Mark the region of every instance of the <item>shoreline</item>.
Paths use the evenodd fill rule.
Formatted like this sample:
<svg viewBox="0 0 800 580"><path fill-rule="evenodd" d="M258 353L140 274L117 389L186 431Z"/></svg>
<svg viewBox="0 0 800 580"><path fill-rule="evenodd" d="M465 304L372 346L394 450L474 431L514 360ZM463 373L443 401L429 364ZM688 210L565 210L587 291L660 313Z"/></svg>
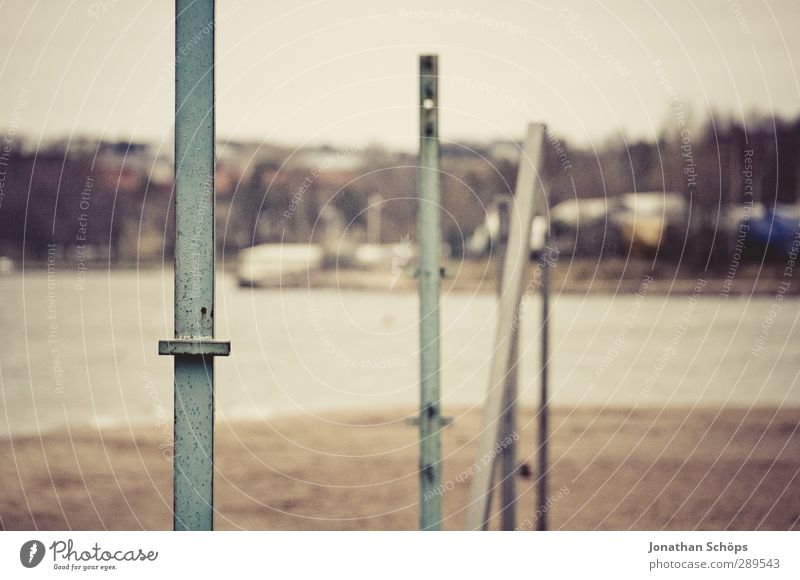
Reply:
<svg viewBox="0 0 800 580"><path fill-rule="evenodd" d="M18 441L63 435L70 433L88 433L119 432L125 430L137 432L153 429L163 430L163 423L152 417L144 417L131 420L111 420L102 425L88 421L77 421L70 424L58 423L42 428L18 431L0 436L0 445ZM234 413L226 415L225 419L216 418L216 425L245 425L254 424L262 420L271 421L290 421L298 417L311 418L347 417L356 416L362 413L369 416L395 412L397 409L391 407L383 408L366 405L361 407L307 409L306 414L282 410L272 412ZM702 413L715 412L734 412L739 413L771 411L777 408L772 404L730 404L721 409L712 405L699 404L695 406L679 405L665 407L654 404L652 405L640 405L636 408L637 412L651 413L656 412L698 412ZM620 405L603 406L595 405L580 406L580 413L618 413L631 411L631 407ZM568 405L550 405L550 412L558 414L566 413L573 408ZM784 405L779 408L779 412L796 413L800 418L800 405ZM409 420L417 415L418 410L409 409L403 420ZM172 427L172 414L166 425ZM481 404L476 404L475 409L482 409ZM463 412L463 406L456 409Z"/></svg>
<svg viewBox="0 0 800 580"><path fill-rule="evenodd" d="M595 272L596 262L576 261L567 265L567 271L557 266L551 276L551 295L615 295L625 296L635 294L646 284L648 294L684 296L696 293L698 285L702 280L700 296L726 299L730 297L775 297L778 293L787 297L800 296L800 285L780 286L786 282L772 266L766 267L763 273L745 270L733 278L722 277L717 274L697 273L654 272L647 269L642 261L634 261L627 265L611 264L605 269ZM237 286L243 290L334 290L395 293L417 293L417 280L409 275L398 277L387 270L323 269L285 274L279 279L269 280L262 284L239 284L236 274L235 260L225 262L221 260L217 270L217 279L222 283ZM494 262L485 261L465 261L444 266L448 274L442 280L442 293L469 293L494 294L497 290L496 272ZM109 268L107 263L89 265L84 276L113 277L115 273L125 275L137 273L149 274L160 273L170 282L174 276L171 262L144 265L128 264L115 265ZM32 274L38 276L47 273L46 263L36 263L0 276L0 280ZM532 262L526 287L528 294L536 293L538 288L537 266ZM73 271L71 267L59 269L57 276ZM612 277L611 272L620 273L624 269L624 274Z"/></svg>
<svg viewBox="0 0 800 580"><path fill-rule="evenodd" d="M800 529L800 458L793 452L800 443L800 409L672 409L658 410L554 408L551 418L550 520L552 529ZM216 529L266 529L391 530L417 528L417 430L404 421L414 410L400 408L392 410L333 413L321 417L287 416L261 421L218 422L217 427ZM157 428L133 427L97 430L73 429L69 436L59 433L0 441L7 462L0 464L0 520L4 529L169 529L171 525L171 447ZM471 471L481 419L480 410L450 409L456 422L443 431L443 504L445 529L462 529L468 497ZM536 522L536 417L533 409L520 409L517 523Z"/></svg>

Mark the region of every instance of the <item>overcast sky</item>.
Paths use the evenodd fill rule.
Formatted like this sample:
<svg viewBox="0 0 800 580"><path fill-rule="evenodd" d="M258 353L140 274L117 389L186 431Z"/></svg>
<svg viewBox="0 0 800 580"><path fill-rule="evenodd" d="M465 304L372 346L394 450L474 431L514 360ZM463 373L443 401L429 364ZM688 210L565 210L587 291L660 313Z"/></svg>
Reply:
<svg viewBox="0 0 800 580"><path fill-rule="evenodd" d="M715 0L528 2L511 0L442 2L341 1L279 2L256 0L217 0L217 126L220 137L269 139L293 144L330 142L344 144L381 141L390 146L413 147L416 138L417 54L431 52L440 54L442 133L444 139L519 139L529 117L544 119L555 131L581 144L600 139L653 137L671 118L669 97L678 98L700 121L710 113L738 117L755 111L790 116L800 112L800 90L793 55L800 55L800 1ZM81 133L115 139L163 140L170 137L173 109L173 1L87 0L7 0L0 5L3 32L0 38L0 128L12 125L35 140Z"/></svg>

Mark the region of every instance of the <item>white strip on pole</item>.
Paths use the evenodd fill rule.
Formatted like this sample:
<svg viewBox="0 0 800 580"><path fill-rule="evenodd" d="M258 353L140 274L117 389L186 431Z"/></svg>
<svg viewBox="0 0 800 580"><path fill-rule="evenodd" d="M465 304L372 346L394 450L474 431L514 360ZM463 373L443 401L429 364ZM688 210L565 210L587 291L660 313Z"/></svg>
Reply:
<svg viewBox="0 0 800 580"><path fill-rule="evenodd" d="M509 210L509 236L504 263L502 284L499 298L497 327L490 373L490 380L484 408L483 421L471 490L467 516L467 530L485 530L488 524L494 475L494 468L505 398L506 377L512 365L512 345L515 327L519 324L518 315L529 263L531 230L535 213L538 206L537 197L542 194L539 172L541 162L545 125L530 122L522 148L514 198Z"/></svg>

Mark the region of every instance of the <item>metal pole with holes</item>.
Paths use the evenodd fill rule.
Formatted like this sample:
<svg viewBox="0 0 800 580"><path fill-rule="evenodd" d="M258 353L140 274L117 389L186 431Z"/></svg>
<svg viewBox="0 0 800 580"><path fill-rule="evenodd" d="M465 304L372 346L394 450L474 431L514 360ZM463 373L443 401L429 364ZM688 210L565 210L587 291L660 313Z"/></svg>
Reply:
<svg viewBox="0 0 800 580"><path fill-rule="evenodd" d="M214 340L214 142L215 138L214 93L214 0L176 0L175 139L175 204L176 222L174 311L175 339L159 341L159 354L174 356L174 530L211 530L213 526L214 415L214 356L228 356L231 343Z"/></svg>
<svg viewBox="0 0 800 580"><path fill-rule="evenodd" d="M417 230L420 256L419 267L420 317L420 414L419 418L420 446L420 530L440 530L441 514L440 482L441 478L441 452L440 433L442 426L440 407L440 319L439 308L441 269L439 252L441 239L439 173L438 110L438 64L436 55L421 55L420 60L420 93L419 97L420 125L420 140L418 182L419 205Z"/></svg>

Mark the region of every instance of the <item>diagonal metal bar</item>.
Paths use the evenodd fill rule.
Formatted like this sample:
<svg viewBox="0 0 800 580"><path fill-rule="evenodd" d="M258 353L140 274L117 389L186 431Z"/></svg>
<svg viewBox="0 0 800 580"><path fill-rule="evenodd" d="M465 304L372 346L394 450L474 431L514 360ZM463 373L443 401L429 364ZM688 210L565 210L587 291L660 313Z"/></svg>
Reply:
<svg viewBox="0 0 800 580"><path fill-rule="evenodd" d="M517 494L516 485L517 461L517 408L518 386L517 388L519 327L518 325L512 329L511 344L511 364L506 377L504 409L499 437L507 442L507 446L500 451L500 505L502 530L513 530L516 526L516 512ZM508 238L510 206L513 200L506 194L496 200L499 222L498 240L500 249L498 257L498 293L502 292L503 278L503 265Z"/></svg>
<svg viewBox="0 0 800 580"><path fill-rule="evenodd" d="M174 450L174 530L211 530L213 526L214 415L214 356L229 354L230 343L214 340L214 144L215 137L214 96L214 0L176 0L175 143L175 208L176 212L174 340L160 341L159 354L174 355L175 391Z"/></svg>
<svg viewBox="0 0 800 580"><path fill-rule="evenodd" d="M484 408L483 421L475 467L476 471L471 486L466 529L473 530L486 529L488 525L495 468L496 449L502 446L499 439L508 383L507 377L512 365L514 336L519 322L520 304L529 263L531 230L537 206L537 197L542 194L539 174L545 130L543 124L531 123L528 128L521 153L514 200L510 208L509 237L503 267L503 280L499 300L496 336L490 371L490 380Z"/></svg>

